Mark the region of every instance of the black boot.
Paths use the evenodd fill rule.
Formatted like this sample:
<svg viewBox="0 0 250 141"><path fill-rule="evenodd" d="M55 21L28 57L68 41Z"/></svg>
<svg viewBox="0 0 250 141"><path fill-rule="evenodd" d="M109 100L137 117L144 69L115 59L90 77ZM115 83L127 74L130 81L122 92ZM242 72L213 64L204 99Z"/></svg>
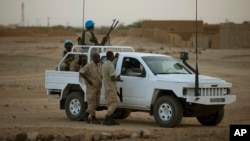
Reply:
<svg viewBox="0 0 250 141"><path fill-rule="evenodd" d="M84 122L85 120L88 124L90 122L88 118L89 114L88 112L85 112L84 117Z"/></svg>
<svg viewBox="0 0 250 141"><path fill-rule="evenodd" d="M114 125L120 125L120 123L116 122L113 118L112 116L112 121Z"/></svg>
<svg viewBox="0 0 250 141"><path fill-rule="evenodd" d="M103 122L104 125L112 126L113 125L119 125L119 123L118 123L114 120L112 116L106 116Z"/></svg>
<svg viewBox="0 0 250 141"><path fill-rule="evenodd" d="M95 116L92 116L91 119L91 123L94 124L101 124L99 120L97 120Z"/></svg>

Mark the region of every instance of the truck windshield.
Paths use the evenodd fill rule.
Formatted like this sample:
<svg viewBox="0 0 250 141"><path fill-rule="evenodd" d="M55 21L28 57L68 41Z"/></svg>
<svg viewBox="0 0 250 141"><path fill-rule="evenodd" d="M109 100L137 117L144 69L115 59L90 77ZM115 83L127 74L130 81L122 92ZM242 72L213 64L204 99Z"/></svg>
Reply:
<svg viewBox="0 0 250 141"><path fill-rule="evenodd" d="M164 56L145 56L147 57L142 57L142 58L150 69L155 75L160 74L190 74L191 72L176 60L172 58Z"/></svg>

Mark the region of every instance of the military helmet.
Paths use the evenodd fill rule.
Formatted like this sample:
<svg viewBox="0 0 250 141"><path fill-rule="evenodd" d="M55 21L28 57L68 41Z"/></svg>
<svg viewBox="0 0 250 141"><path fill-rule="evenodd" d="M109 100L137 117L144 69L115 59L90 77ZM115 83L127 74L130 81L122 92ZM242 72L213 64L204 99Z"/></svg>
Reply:
<svg viewBox="0 0 250 141"><path fill-rule="evenodd" d="M68 39L64 41L64 45L70 44L73 45L72 41Z"/></svg>
<svg viewBox="0 0 250 141"><path fill-rule="evenodd" d="M95 24L93 20L88 20L87 22L86 20L85 27L86 28L90 28L91 26L95 26L93 25Z"/></svg>

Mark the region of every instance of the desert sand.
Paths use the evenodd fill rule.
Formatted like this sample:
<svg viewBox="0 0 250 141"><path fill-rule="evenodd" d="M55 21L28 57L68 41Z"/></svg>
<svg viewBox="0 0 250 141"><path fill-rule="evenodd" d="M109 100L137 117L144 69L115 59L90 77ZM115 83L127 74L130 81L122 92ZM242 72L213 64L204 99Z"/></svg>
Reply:
<svg viewBox="0 0 250 141"><path fill-rule="evenodd" d="M112 132L118 130L132 132L136 132L146 129L152 133L148 140L203 141L229 141L229 126L233 124L250 124L250 88L249 84L250 80L250 49L199 49L199 70L201 74L217 77L221 78L233 84L231 93L237 95L237 100L233 103L225 106L225 115L223 121L217 126L208 127L200 125L196 118L183 118L181 124L174 128L161 128L155 123L154 118L147 113L139 112L133 113L126 119L122 120L118 120L122 125L107 127L109 126L88 124L83 121L70 121L66 116L65 111L59 109L59 101L57 97L47 96L44 86L44 74L46 69L54 69L61 58L63 48L63 39L71 39L76 43L77 36L58 36L48 37L0 37L0 123L0 138L4 138L8 136L12 136L21 132L37 132L45 134L47 133L68 135L83 134L87 136L97 132L108 131ZM194 48L179 48L155 42L149 39L144 38L122 37L112 37L112 45L121 45L132 46L140 51L167 54L179 58L179 51L185 51L189 52L189 63L194 66L195 60ZM97 118L103 121L105 111L101 111L97 113Z"/></svg>

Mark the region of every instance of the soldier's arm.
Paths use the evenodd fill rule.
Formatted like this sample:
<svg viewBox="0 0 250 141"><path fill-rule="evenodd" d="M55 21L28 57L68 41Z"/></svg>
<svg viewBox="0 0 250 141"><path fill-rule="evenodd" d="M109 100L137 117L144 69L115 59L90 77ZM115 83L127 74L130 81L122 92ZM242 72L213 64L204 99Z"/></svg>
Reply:
<svg viewBox="0 0 250 141"><path fill-rule="evenodd" d="M120 81L121 79L120 80L120 75L116 75L118 76L111 76L111 80L114 81Z"/></svg>
<svg viewBox="0 0 250 141"><path fill-rule="evenodd" d="M82 77L86 80L88 84L92 85L92 81L87 77L85 73L80 73L81 77Z"/></svg>
<svg viewBox="0 0 250 141"><path fill-rule="evenodd" d="M92 85L92 81L90 80L86 74L86 73L88 70L88 65L80 69L79 74L80 72L80 76L86 80L88 84Z"/></svg>
<svg viewBox="0 0 250 141"><path fill-rule="evenodd" d="M117 75L115 75L115 70L113 64L111 64L110 68L109 72L110 71L109 73L111 77L111 81L120 81L120 75L115 76Z"/></svg>

